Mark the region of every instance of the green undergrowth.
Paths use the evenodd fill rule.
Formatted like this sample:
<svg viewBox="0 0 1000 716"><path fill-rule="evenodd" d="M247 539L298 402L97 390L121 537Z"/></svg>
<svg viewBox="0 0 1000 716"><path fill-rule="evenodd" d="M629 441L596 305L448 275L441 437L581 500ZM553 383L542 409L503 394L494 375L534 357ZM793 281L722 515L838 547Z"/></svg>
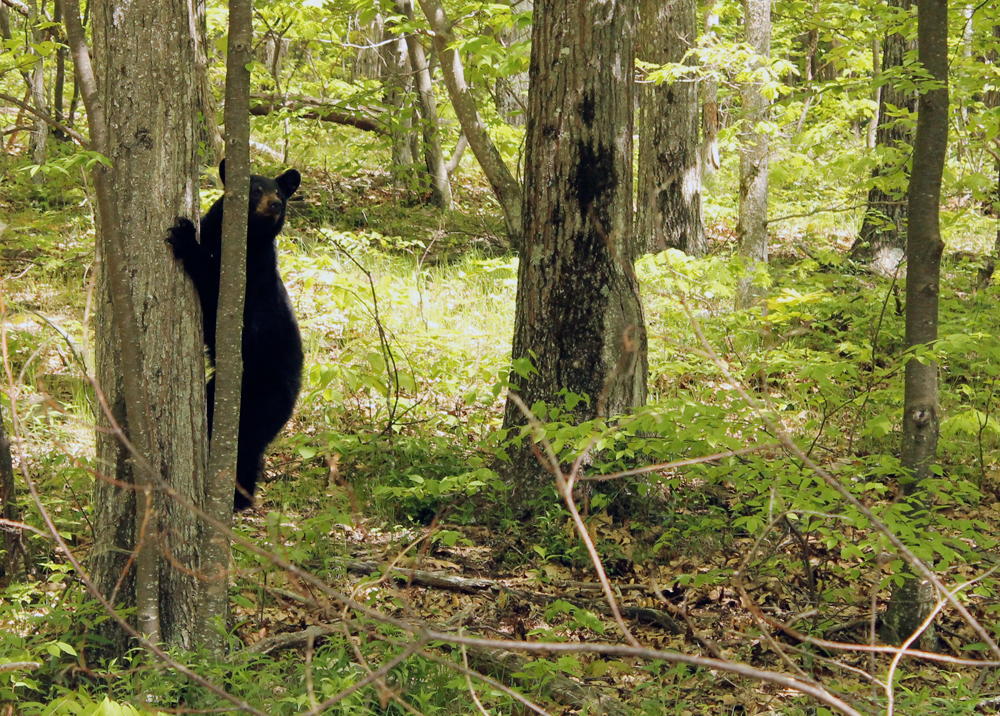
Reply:
<svg viewBox="0 0 1000 716"><path fill-rule="evenodd" d="M583 475L594 477L716 455L715 459L578 485L576 495L608 574L615 580L645 579L650 565L660 565L659 588L693 603L731 585L736 565L751 584L799 583L815 616L808 628L820 635L845 612L862 611L873 592L884 598L901 565L856 507L779 443L765 416L895 531L921 557L955 579L978 576L984 554L995 547L996 459L1000 430L995 411L1000 348L994 319L997 288L977 288L976 261L947 260L941 292L941 338L932 348L904 355L903 291L891 281L875 278L825 248L809 259L783 254L773 261L768 302L749 312L732 311L733 292L743 266L721 250L698 261L673 251L642 258L638 265L649 337L649 402L633 414L577 425L560 419L583 395L545 408L545 437L566 469L584 452ZM362 209L325 211L307 197L280 243L283 272L304 333L308 366L296 418L269 455L261 518L239 523L244 535L335 584L344 577L343 562L361 547L349 534L360 524L387 555L434 523L428 552L445 557L474 542L472 529L486 527L501 546L482 569L528 574L544 583L551 570L590 575L590 559L554 489L524 499L496 474L510 441L528 437L500 433L516 292L517 260L485 239L461 242L419 214L381 205L356 222ZM26 463L59 530L82 555L88 550L94 406L81 370L92 370L90 338L83 325L93 237L86 205L52 204L24 179L19 194L6 202L19 224L3 251L6 348L18 391L2 398L5 417L16 407ZM39 672L0 674L0 702L15 700L23 713L112 713L116 707L219 709L226 704L183 679L152 668L138 652L121 664L89 664L85 658L90 625L104 616L87 610L83 591L49 541L28 533L27 549L39 573L7 584L0 610L0 659L41 661ZM309 706L308 679L319 701L365 677L345 639L334 635L314 653L310 673L297 658L240 656L223 665L185 654L182 658L241 697L281 714ZM925 483L921 504L898 499L904 475L898 457L905 360L935 360L941 368L941 473ZM425 658L412 658L390 674L423 713L471 712L464 678ZM237 547L234 633L246 634L281 619L262 585L282 582L282 570ZM668 700L650 690L670 686L674 704L699 672L657 667L645 671L634 697L656 711ZM569 609L543 637L601 636L596 621ZM993 632L996 579L988 575L966 591ZM385 713L377 689L364 688L335 707L345 713ZM382 631L366 648L378 664L398 651L401 635ZM577 675L596 666L542 660L534 668ZM916 714L943 695L902 691ZM25 498L25 522L44 530L39 512ZM487 690L478 694L505 712L508 697ZM400 606L383 594L371 603L389 609ZM983 645L968 637L959 648L973 653ZM948 692L960 699L961 681Z"/></svg>

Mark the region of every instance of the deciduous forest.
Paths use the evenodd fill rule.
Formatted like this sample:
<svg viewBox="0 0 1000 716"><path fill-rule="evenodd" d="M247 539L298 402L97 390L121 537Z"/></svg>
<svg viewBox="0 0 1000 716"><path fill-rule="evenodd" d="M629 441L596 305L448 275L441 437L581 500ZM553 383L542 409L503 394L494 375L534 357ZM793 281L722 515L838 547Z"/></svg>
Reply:
<svg viewBox="0 0 1000 716"><path fill-rule="evenodd" d="M0 716L267 714L947 715L1000 713L1000 288L1000 5L926 0L309 0L0 0Z"/></svg>

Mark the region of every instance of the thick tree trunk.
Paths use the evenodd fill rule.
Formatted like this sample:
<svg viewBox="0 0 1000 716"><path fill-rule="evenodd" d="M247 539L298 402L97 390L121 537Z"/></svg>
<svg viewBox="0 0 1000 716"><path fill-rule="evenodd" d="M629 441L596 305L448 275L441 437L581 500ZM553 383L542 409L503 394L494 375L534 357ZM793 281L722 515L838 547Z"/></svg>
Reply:
<svg viewBox="0 0 1000 716"><path fill-rule="evenodd" d="M623 413L643 403L646 396L646 334L633 262L638 252L632 229L633 37L636 10L629 0L540 0L535 2L526 145L524 205L524 246L520 260L512 357L516 365L530 359L536 371L523 378L516 371L510 376L517 392L529 407L540 401L562 407L564 391L590 398L562 418L575 421ZM512 454L508 475L529 494L538 493L546 474L527 447ZM524 425L526 419L509 397L504 422L506 429Z"/></svg>
<svg viewBox="0 0 1000 716"><path fill-rule="evenodd" d="M440 142L439 122L431 77L423 46L414 34L409 33L406 37L411 69L414 75L421 114L425 162L432 186L432 194L435 204L446 210L450 209L452 204L452 195L446 165ZM415 17L412 0L397 0L396 7L412 23Z"/></svg>
<svg viewBox="0 0 1000 716"><path fill-rule="evenodd" d="M702 213L701 148L699 142L699 96L694 77L686 77L674 83L642 86L640 102L639 191L637 221L637 236L653 254L671 247L693 256L702 256L706 250ZM639 59L656 64L681 63L697 39L697 0L640 0L640 26Z"/></svg>
<svg viewBox="0 0 1000 716"><path fill-rule="evenodd" d="M768 103L762 92L761 83L748 81L741 86L740 93L743 112L743 128L740 139L740 168L738 236L738 253L746 259L748 268L752 273L768 261L768 154L769 138L758 126L768 118ZM745 19L746 41L759 56L770 57L771 13L771 0L743 0ZM736 302L737 307L744 308L754 304L766 291L750 279L743 279L738 286Z"/></svg>
<svg viewBox="0 0 1000 716"><path fill-rule="evenodd" d="M916 109L916 94L904 88L902 80L898 78L881 86L879 101L879 111L875 142L880 151L881 165L873 171L873 185L869 192L867 208L862 227L850 253L855 260L872 262L881 273L894 275L904 254L907 226L907 206L906 199L907 181L905 165L909 161L912 136L910 121ZM898 72L903 65L906 53L914 50L914 40L910 31L912 0L887 0L893 13L888 23L883 47L882 72Z"/></svg>
<svg viewBox="0 0 1000 716"><path fill-rule="evenodd" d="M432 29L435 47L441 62L441 70L455 111L469 144L490 184L504 214L507 231L512 247L521 249L522 215L522 198L520 186L507 167L503 159L493 143L479 114L475 101L464 77L464 72L460 57L453 47L455 39L450 29L450 25L439 0L419 0Z"/></svg>
<svg viewBox="0 0 1000 716"><path fill-rule="evenodd" d="M93 24L95 76L102 119L88 109L95 146L106 154L112 165L98 186L100 206L97 254L100 273L95 334L97 377L113 413L156 472L193 503L202 503L207 446L204 404L204 363L200 324L194 292L161 239L176 214L192 215L198 207L197 139L194 122L199 110L196 89L193 22L185 2L149 3L95 3ZM137 606L139 629L166 643L190 648L195 645L191 632L198 607L198 522L192 514L154 489L148 496L98 480L95 489L95 540L91 567L98 587L119 606ZM154 484L113 435L98 430L98 460L108 476L125 483ZM122 654L127 645L123 634L115 631L113 653ZM135 570L126 565L138 543ZM109 426L100 414L99 427Z"/></svg>
<svg viewBox="0 0 1000 716"><path fill-rule="evenodd" d="M920 88L919 110L908 198L906 305L906 344L908 350L929 346L937 339L940 265L943 248L939 223L942 176L947 147L949 96L948 91L948 25L947 0L918 0L919 62L939 86L932 89ZM902 487L911 496L924 478L930 477L936 460L940 421L936 363L911 359L906 363L901 463L908 475ZM894 590L885 619L888 634L897 643L908 636L919 626L933 600L922 594L920 581L910 574L902 587Z"/></svg>

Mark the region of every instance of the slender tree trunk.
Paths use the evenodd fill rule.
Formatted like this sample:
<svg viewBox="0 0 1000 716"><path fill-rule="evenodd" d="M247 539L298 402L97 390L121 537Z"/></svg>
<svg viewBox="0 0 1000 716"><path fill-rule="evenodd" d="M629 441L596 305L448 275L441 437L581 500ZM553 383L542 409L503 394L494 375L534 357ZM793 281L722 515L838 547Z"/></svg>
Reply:
<svg viewBox="0 0 1000 716"><path fill-rule="evenodd" d="M436 50L442 64L441 69L455 111L470 146L486 176L503 211L507 230L512 246L519 249L521 244L522 220L522 198L520 186L507 167L503 159L493 143L480 116L474 99L464 77L464 72L460 57L453 47L455 39L450 29L450 23L439 0L420 0L422 8L431 26Z"/></svg>
<svg viewBox="0 0 1000 716"><path fill-rule="evenodd" d="M424 142L424 153L428 173L431 179L434 203L443 209L450 210L452 203L452 196L445 160L440 143L439 122L429 67L423 47L416 36L411 33L406 36L411 68L414 73L421 113ZM397 9L413 23L415 15L413 9L412 0L397 0Z"/></svg>
<svg viewBox="0 0 1000 716"><path fill-rule="evenodd" d="M45 69L44 58L38 54L31 73L31 92L34 108L45 115L49 115L49 105L45 82ZM49 125L40 117L36 117L34 121L34 128L31 135L30 148L33 164L42 165L46 163L47 149L47 141L49 133ZM32 35L35 43L42 43L46 38L46 32L35 29L35 25L42 22L46 19L39 14L36 0L31 0L29 7L30 14L29 22L32 26ZM32 181L37 184L44 182L44 174L37 172L32 176Z"/></svg>
<svg viewBox="0 0 1000 716"><path fill-rule="evenodd" d="M199 109L195 92L193 23L185 2L145 3L108 2L96 6L93 27L94 70L91 74L78 8L73 0L62 1L77 74L87 108L93 147L109 158L111 168L96 167L94 177L98 203L98 306L95 331L97 378L110 409L141 456L176 491L199 505L203 493L207 443L204 404L204 368L200 324L193 291L161 239L176 214L192 215L198 207L197 146L194 120ZM98 460L109 477L139 487L139 492L98 480L95 489L95 539L91 566L96 585L119 607L135 606L137 627L157 641L192 649L192 628L198 608L199 528L197 518L155 489L157 482L112 434L98 430ZM121 656L128 645L123 633L112 629L110 653ZM110 426L102 412L98 419L99 428Z"/></svg>
<svg viewBox="0 0 1000 716"><path fill-rule="evenodd" d="M671 247L693 256L702 256L706 250L702 213L701 147L699 141L699 101L697 85L692 75L670 84L644 84L640 90L639 187L637 230L639 241L645 242L646 250L655 253ZM656 64L680 63L697 41L697 0L640 0L640 26L639 59Z"/></svg>
<svg viewBox="0 0 1000 716"><path fill-rule="evenodd" d="M57 122L64 125L66 121L64 109L65 67L69 49L62 45L56 52L56 72L53 93L54 114ZM53 22L62 24L61 6L57 3L54 7ZM65 138L65 133L60 130L55 130L55 136L61 140Z"/></svg>
<svg viewBox="0 0 1000 716"><path fill-rule="evenodd" d="M876 142L880 156L880 166L873 171L873 185L869 192L866 212L861 230L850 251L850 256L856 260L872 262L877 271L890 275L895 274L904 255L907 221L907 205L906 201L907 179L905 164L909 161L912 137L911 122L916 109L916 94L908 89L900 78L883 84L877 76L876 83L881 84ZM897 72L904 66L905 54L916 48L910 27L912 0L888 0L888 6L892 11L883 45L882 73Z"/></svg>
<svg viewBox="0 0 1000 716"><path fill-rule="evenodd" d="M250 73L248 66L252 59L252 0L230 0L225 107L226 145L225 196L223 210L221 270L216 335L215 402L205 507L207 515L223 525L231 524L235 487L243 370L242 355L242 332L246 286L247 230L250 183L249 123ZM197 643L206 646L219 657L224 652L224 640L216 622L224 623L228 610L228 589L229 543L225 535L210 526L203 533L203 576L200 606L194 630Z"/></svg>
<svg viewBox="0 0 1000 716"><path fill-rule="evenodd" d="M768 103L762 92L761 83L747 81L740 88L744 127L741 133L740 154L739 218L737 227L738 253L746 259L749 271L755 272L768 262L768 154L769 138L758 126L768 118ZM770 58L771 0L743 0L745 19L746 42L763 58ZM736 305L743 308L753 305L765 293L765 289L750 279L743 279L738 286Z"/></svg>
<svg viewBox="0 0 1000 716"><path fill-rule="evenodd" d="M498 113L511 126L524 126L529 83L527 72L517 72L505 77L498 78L495 87L495 105ZM530 28L516 26L503 30L499 35L498 39L505 49L519 43L530 41ZM504 0L511 8L512 13L517 14L532 11L533 5L532 0Z"/></svg>
<svg viewBox="0 0 1000 716"><path fill-rule="evenodd" d="M710 72L702 83L702 173L703 177L711 176L720 166L720 160L718 140L719 122L718 91L717 82ZM705 40L707 44L713 44L716 40L716 28L719 22L719 18L715 11L715 0L708 0L705 18L704 28Z"/></svg>
<svg viewBox="0 0 1000 716"><path fill-rule="evenodd" d="M636 11L630 0L535 0L527 125L524 202L525 236L519 267L511 382L528 407L541 401L561 408L565 391L588 398L561 419L583 420L623 413L643 403L646 396L646 333L633 263L639 249L632 232L633 37ZM527 446L512 453L508 473L527 494L537 494L547 476ZM515 429L526 420L509 397L503 426ZM530 359L536 371L523 378L516 370Z"/></svg>
<svg viewBox="0 0 1000 716"><path fill-rule="evenodd" d="M867 131L866 142L867 149L874 149L877 144L877 132L880 121L880 111L882 91L882 86L876 83L872 90L872 98L876 108L869 122ZM878 37L873 37L871 42L872 48L873 76L877 77L882 73L881 54L881 44Z"/></svg>
<svg viewBox="0 0 1000 716"><path fill-rule="evenodd" d="M387 22L384 27L382 51L382 84L384 88L383 101L388 108L390 116L387 123L390 128L392 155L392 170L398 187L410 173L414 159L410 149L410 137L413 133L412 120L403 118L403 114L412 84L409 77L409 57L405 38L394 36L392 23Z"/></svg>
<svg viewBox="0 0 1000 716"><path fill-rule="evenodd" d="M209 72L209 50L207 42L207 15L206 0L198 0L193 5L195 13L195 69L200 112L199 135L198 139L204 150L204 162L215 167L223 159L224 145L218 121L218 109Z"/></svg>
<svg viewBox="0 0 1000 716"><path fill-rule="evenodd" d="M8 434L3 419L2 410L0 410L0 514L6 520L16 522L20 520L20 513L17 502L15 482ZM11 580L17 568L17 560L19 555L23 558L26 573L30 567L23 541L23 534L21 530L4 524L0 529L3 534L3 546L5 554L4 572Z"/></svg>
<svg viewBox="0 0 1000 716"><path fill-rule="evenodd" d="M979 288L984 289L990 285L1000 256L1000 159L994 159L994 176L998 183L994 186L992 206L993 214L996 219L996 232L993 250L986 259L983 267L979 269L978 282ZM992 29L994 41L993 49L987 55L988 62L996 68L1000 65L1000 52L995 48L1000 47L1000 24L995 24ZM985 93L984 103L987 110L996 110L1000 105L1000 90L993 89Z"/></svg>
<svg viewBox="0 0 1000 716"><path fill-rule="evenodd" d="M938 308L940 289L940 264L943 251L939 222L942 177L948 142L948 19L947 0L918 0L918 38L920 63L938 85L933 88L921 87L913 161L908 194L906 305L906 343L908 351L930 346L938 338ZM936 363L911 359L906 363L901 463L909 478L903 484L906 494L913 495L923 479L930 477L936 461L940 422ZM933 593L912 574L893 593L885 618L886 633L897 644L916 630L933 604ZM926 633L925 644L933 641L933 633Z"/></svg>

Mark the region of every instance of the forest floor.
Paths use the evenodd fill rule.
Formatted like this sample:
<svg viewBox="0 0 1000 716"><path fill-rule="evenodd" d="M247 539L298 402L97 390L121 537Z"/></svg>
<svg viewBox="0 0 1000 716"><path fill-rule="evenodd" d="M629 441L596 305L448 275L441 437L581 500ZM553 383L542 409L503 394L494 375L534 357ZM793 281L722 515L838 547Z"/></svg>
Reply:
<svg viewBox="0 0 1000 716"><path fill-rule="evenodd" d="M555 498L536 524L517 524L488 490L432 494L457 473L487 469L503 407L495 378L506 366L516 280L489 192L473 181L459 189L457 210L445 218L391 189L381 174L347 178L311 176L307 195L292 207L284 265L306 336L310 370L297 418L268 457L269 477L259 506L237 518L237 532L254 543L284 554L343 593L395 617L425 622L431 628L485 638L572 643L626 643L570 518ZM663 470L650 476L650 492L601 503L590 490L579 493L584 516L628 630L643 645L795 676L829 690L863 713L885 713L889 691L900 715L1000 713L990 699L1000 691L994 672L964 664L984 648L970 627L947 609L936 621L940 661L906 658L888 688L891 654L872 652L873 629L890 596L893 557L868 525L841 516L838 497L797 504L815 483L787 481L801 471L776 450L755 462L733 460L731 472ZM818 447L828 465L872 507L887 510L898 500L892 469L880 473L879 437L895 442L892 426L879 434L880 418L898 411L897 368L889 357L873 360L848 344L861 341L855 310L873 321L899 301L891 286L871 278L837 274L813 256L842 254L850 234L831 228L818 251L793 229L776 235L775 324L782 337L767 356L766 395L782 407L784 425ZM1 252L7 346L20 386L30 470L40 475L52 510L86 558L89 475L70 459L92 457L94 432L79 361L47 327L55 323L85 349L92 232L83 207L64 203L44 213L0 198L18 231ZM579 713L579 695L552 687L555 678L570 678L643 714L827 714L792 689L722 670L579 653L563 658L554 652L507 669L503 677L553 713ZM995 438L980 431L978 459L964 432L944 441L953 474L977 482L934 504L943 574L953 586L981 576L996 560L989 535L1000 535L1000 494L996 487ZM651 383L665 415L677 415L676 453L696 457L728 449L725 439L753 439L746 411L718 375L664 340L651 350ZM322 627L321 638L344 639L341 610L275 567L264 565L236 547L235 633L250 651L311 627ZM728 359L752 385L763 364L739 338L748 326L705 291L696 298ZM829 411L842 375L868 382L856 451L845 457L848 416ZM372 309L378 304L407 389L391 404ZM994 633L1000 602L992 584L965 592L969 610ZM656 333L675 336L687 317L654 291L648 318ZM694 278L723 287L731 270L723 259L708 257ZM944 373L944 388L981 385L957 363ZM899 316L888 316L898 324L870 342L890 354L898 344ZM967 272L954 276L956 303L971 302ZM722 255L732 235L721 223L712 229L713 244ZM716 436L700 435L701 421L718 419ZM479 661L477 668L499 675L504 665ZM423 687L396 682L403 698ZM780 300L799 301L783 319ZM41 543L33 549L58 563ZM841 371L836 356L854 361Z"/></svg>

